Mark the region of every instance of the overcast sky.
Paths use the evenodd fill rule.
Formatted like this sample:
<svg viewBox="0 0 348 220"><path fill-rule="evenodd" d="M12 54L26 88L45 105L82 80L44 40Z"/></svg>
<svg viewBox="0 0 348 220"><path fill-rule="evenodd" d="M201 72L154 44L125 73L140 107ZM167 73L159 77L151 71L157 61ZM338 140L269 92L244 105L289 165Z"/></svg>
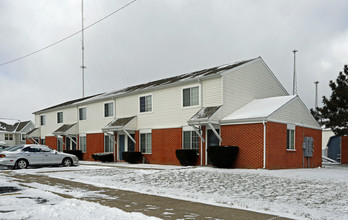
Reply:
<svg viewBox="0 0 348 220"><path fill-rule="evenodd" d="M286 1L272 0L138 0L123 10L85 31L85 96L120 89L133 85L206 68L261 56L289 93L292 94L293 49L297 49L298 94L309 109L315 106L315 90L314 81L319 81L319 97L330 95L329 80L335 80L338 74L348 62L348 0L290 0ZM82 96L81 67L81 33L53 47L19 61L0 66L0 118L13 118L23 120L34 120L32 112ZM0 0L0 64L40 49L81 29L81 0ZM84 0L85 27L126 4L131 0Z"/></svg>

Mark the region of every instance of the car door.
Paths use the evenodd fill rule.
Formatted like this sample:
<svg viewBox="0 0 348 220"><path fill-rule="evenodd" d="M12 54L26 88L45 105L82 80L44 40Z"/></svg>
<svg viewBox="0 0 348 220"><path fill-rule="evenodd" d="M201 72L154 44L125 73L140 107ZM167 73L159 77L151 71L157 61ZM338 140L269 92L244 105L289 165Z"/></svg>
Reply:
<svg viewBox="0 0 348 220"><path fill-rule="evenodd" d="M43 164L43 157L40 153L39 149L34 146L29 146L22 149L23 155L28 161L30 165L34 165Z"/></svg>
<svg viewBox="0 0 348 220"><path fill-rule="evenodd" d="M40 150L43 156L43 160L44 164L61 164L62 160L62 156L59 154L54 150L46 146L42 145L41 147L40 145Z"/></svg>

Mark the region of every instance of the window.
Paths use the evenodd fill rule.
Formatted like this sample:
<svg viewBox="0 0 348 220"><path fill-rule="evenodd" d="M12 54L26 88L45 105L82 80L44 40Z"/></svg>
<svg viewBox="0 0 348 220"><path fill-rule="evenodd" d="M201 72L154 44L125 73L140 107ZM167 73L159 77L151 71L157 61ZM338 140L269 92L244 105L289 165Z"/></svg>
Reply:
<svg viewBox="0 0 348 220"><path fill-rule="evenodd" d="M87 118L86 107L82 107L84 108L79 108L79 120L86 120Z"/></svg>
<svg viewBox="0 0 348 220"><path fill-rule="evenodd" d="M152 112L152 95L149 95L145 96L141 96L139 99L140 103L139 101L140 110L141 114L143 112Z"/></svg>
<svg viewBox="0 0 348 220"><path fill-rule="evenodd" d="M86 136L80 136L79 139L79 149L83 152L81 153L86 153Z"/></svg>
<svg viewBox="0 0 348 220"><path fill-rule="evenodd" d="M141 152L147 154L151 154L152 152L152 134L150 133L141 133L140 136L140 144Z"/></svg>
<svg viewBox="0 0 348 220"><path fill-rule="evenodd" d="M112 138L107 135L105 135L104 138L104 152L113 152L113 142Z"/></svg>
<svg viewBox="0 0 348 220"><path fill-rule="evenodd" d="M198 153L199 147L199 137L195 131L184 131L183 134L183 149L195 149Z"/></svg>
<svg viewBox="0 0 348 220"><path fill-rule="evenodd" d="M111 103L105 103L104 106L104 117L110 117L114 115L113 112L113 102L109 102Z"/></svg>
<svg viewBox="0 0 348 220"><path fill-rule="evenodd" d="M58 137L57 140L57 151L62 152L63 150L63 138L62 137Z"/></svg>
<svg viewBox="0 0 348 220"><path fill-rule="evenodd" d="M5 140L13 140L13 134L5 134Z"/></svg>
<svg viewBox="0 0 348 220"><path fill-rule="evenodd" d="M293 125L288 125L287 128L287 150L295 150L295 126Z"/></svg>
<svg viewBox="0 0 348 220"><path fill-rule="evenodd" d="M21 140L24 141L26 140L26 135L25 134L21 134Z"/></svg>
<svg viewBox="0 0 348 220"><path fill-rule="evenodd" d="M45 145L45 139L43 138L41 138L40 143L41 145Z"/></svg>
<svg viewBox="0 0 348 220"><path fill-rule="evenodd" d="M41 115L40 118L40 123L41 125L45 125L46 124L45 115Z"/></svg>
<svg viewBox="0 0 348 220"><path fill-rule="evenodd" d="M196 87L184 88L182 92L183 96L182 98L183 102L183 107L195 106L199 105L199 86L194 86Z"/></svg>
<svg viewBox="0 0 348 220"><path fill-rule="evenodd" d="M63 112L57 112L57 123L63 123Z"/></svg>

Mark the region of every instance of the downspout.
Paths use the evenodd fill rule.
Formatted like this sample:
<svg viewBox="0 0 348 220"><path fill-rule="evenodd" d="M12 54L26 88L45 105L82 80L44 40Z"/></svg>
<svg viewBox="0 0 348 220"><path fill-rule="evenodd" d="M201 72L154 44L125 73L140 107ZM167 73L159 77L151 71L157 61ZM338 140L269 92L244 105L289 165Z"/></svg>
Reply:
<svg viewBox="0 0 348 220"><path fill-rule="evenodd" d="M266 169L266 123L263 119L263 123L262 121L263 125L263 169Z"/></svg>
<svg viewBox="0 0 348 220"><path fill-rule="evenodd" d="M203 141L201 137L200 139L201 152L200 155L200 165L203 166ZM201 136L203 136L202 126L200 126L200 128Z"/></svg>

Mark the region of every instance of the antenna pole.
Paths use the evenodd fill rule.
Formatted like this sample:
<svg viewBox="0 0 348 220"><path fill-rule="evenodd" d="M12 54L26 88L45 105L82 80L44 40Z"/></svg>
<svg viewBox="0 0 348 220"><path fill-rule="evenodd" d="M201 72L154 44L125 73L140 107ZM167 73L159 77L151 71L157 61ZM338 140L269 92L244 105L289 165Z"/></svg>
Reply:
<svg viewBox="0 0 348 220"><path fill-rule="evenodd" d="M316 81L314 82L315 86L315 110L318 106L318 85L319 81Z"/></svg>
<svg viewBox="0 0 348 220"><path fill-rule="evenodd" d="M82 48L82 63L81 67L82 71L82 97L85 97L84 79L84 69L86 68L84 64L84 13L83 0L81 0L81 4L82 24L82 46L81 44Z"/></svg>
<svg viewBox="0 0 348 220"><path fill-rule="evenodd" d="M293 95L297 95L297 86L296 71L296 54L297 50L295 48L292 52L294 53L294 65L293 80Z"/></svg>

